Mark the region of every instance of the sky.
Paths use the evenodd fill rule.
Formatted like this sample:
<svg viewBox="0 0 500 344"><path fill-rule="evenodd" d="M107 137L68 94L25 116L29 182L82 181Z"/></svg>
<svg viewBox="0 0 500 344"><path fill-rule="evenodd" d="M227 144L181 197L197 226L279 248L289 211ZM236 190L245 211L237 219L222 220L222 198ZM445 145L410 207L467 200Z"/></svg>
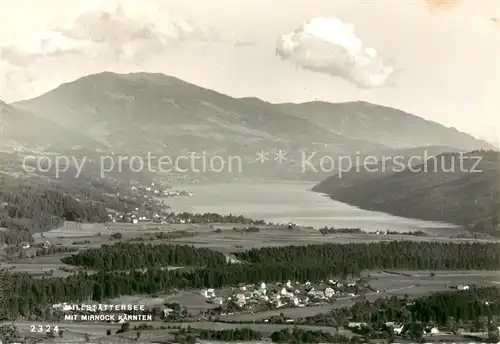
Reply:
<svg viewBox="0 0 500 344"><path fill-rule="evenodd" d="M105 71L125 73L142 71L169 74L189 82L236 97L256 97L272 102L299 102L315 100L334 102L361 100L394 107L469 133L498 145L500 141L500 46L500 1L496 0L249 0L88 0L84 1L52 0L0 0L0 99L9 102L31 98L85 75Z"/></svg>

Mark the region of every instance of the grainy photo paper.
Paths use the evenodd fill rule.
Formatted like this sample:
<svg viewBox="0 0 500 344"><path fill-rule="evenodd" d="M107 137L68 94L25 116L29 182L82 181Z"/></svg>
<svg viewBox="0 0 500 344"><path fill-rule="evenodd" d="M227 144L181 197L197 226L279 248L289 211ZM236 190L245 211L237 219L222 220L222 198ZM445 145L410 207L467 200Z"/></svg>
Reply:
<svg viewBox="0 0 500 344"><path fill-rule="evenodd" d="M110 344L215 344L500 343L500 0L487 0L0 0L0 344Z"/></svg>

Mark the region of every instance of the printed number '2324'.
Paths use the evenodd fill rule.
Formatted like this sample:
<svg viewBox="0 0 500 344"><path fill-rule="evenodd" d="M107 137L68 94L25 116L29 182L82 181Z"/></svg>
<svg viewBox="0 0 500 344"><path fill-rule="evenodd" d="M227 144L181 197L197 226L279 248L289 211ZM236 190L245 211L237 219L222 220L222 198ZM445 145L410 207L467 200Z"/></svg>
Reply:
<svg viewBox="0 0 500 344"><path fill-rule="evenodd" d="M58 330L58 326L53 327L49 325L30 325L30 332L40 332L38 333L44 332L48 332L46 333L53 331L57 332Z"/></svg>

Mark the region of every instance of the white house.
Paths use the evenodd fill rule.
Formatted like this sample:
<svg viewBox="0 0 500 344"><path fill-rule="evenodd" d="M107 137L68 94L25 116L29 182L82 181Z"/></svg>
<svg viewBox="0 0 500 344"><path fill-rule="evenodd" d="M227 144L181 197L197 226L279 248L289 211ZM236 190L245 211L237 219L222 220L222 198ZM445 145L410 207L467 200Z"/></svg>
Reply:
<svg viewBox="0 0 500 344"><path fill-rule="evenodd" d="M214 289L209 289L205 290L202 290L201 294L206 298L211 298L215 297L215 294Z"/></svg>
<svg viewBox="0 0 500 344"><path fill-rule="evenodd" d="M335 293L333 289L331 288L326 288L324 294L325 292L325 295L326 297L331 298Z"/></svg>
<svg viewBox="0 0 500 344"><path fill-rule="evenodd" d="M349 328L361 328L361 326L366 326L366 323L362 322L349 322L348 325Z"/></svg>
<svg viewBox="0 0 500 344"><path fill-rule="evenodd" d="M172 313L174 310L171 308L166 308L162 310L165 317L169 316L171 312Z"/></svg>
<svg viewBox="0 0 500 344"><path fill-rule="evenodd" d="M240 307L241 307L246 304L246 298L244 294L237 294L235 300L236 304Z"/></svg>
<svg viewBox="0 0 500 344"><path fill-rule="evenodd" d="M404 327L403 325L400 325L393 327L394 334L397 334L398 335L402 333Z"/></svg>
<svg viewBox="0 0 500 344"><path fill-rule="evenodd" d="M431 335L434 335L439 334L440 330L439 332L438 328L434 327L432 328L431 328L429 332L430 332Z"/></svg>
<svg viewBox="0 0 500 344"><path fill-rule="evenodd" d="M469 290L469 286L467 285L460 285L456 288L459 290Z"/></svg>

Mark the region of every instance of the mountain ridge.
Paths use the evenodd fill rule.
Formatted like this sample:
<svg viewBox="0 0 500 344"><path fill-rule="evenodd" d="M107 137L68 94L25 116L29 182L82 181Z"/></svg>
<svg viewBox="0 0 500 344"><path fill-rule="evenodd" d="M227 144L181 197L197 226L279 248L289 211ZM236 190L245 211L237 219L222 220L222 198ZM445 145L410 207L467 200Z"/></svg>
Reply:
<svg viewBox="0 0 500 344"><path fill-rule="evenodd" d="M202 105L209 108L212 102L219 103L223 102L228 109L217 107L210 109L203 109L213 114L219 112L229 111L239 119L249 120L248 113L243 116L238 111L243 105L250 106L249 110L267 112L274 111L276 117L280 113L290 117L299 118L325 126L324 113L332 120L342 115L341 121L349 121L348 114L350 118L360 114L352 113L359 110L374 109L384 112L383 116L379 116L377 120L385 119L388 115L415 121L457 134L467 141L473 140L478 147L463 147L468 149L481 148L490 149L494 147L486 141L477 139L471 135L459 131L455 128L446 126L394 108L361 101L338 103L331 103L319 101L296 103L271 103L255 97L232 98L219 92L198 86L184 81L178 78L158 73L136 73L120 74L109 72L103 72L82 77L74 81L66 83L36 98L14 103L14 105L35 109L30 103L54 106L53 104L47 104L50 100L61 101L61 99L54 99L62 92L71 99L84 97L86 92L94 92L91 96L86 96L88 101L103 101L103 99L95 99L95 92L97 90L105 94L114 91L116 96L122 101L135 101L144 96L145 91L149 92L151 105L165 105L169 104L175 107L193 107L193 102L189 102L189 99L202 101ZM342 126L347 124L334 122L327 128L332 133L343 134ZM152 96L163 97L169 96L173 99L167 99L167 104L162 104ZM346 136L359 140L364 139L361 134L352 135L352 129ZM156 115L155 111L159 109L145 109L143 114ZM32 112L39 115L44 115L44 109ZM427 144L442 144L442 142L423 142ZM387 145L387 140L378 142L382 145ZM318 118L312 120L307 116L314 116ZM307 125L302 120L299 125ZM418 146L423 144L411 144L410 146ZM129 119L134 119L138 116L133 116ZM304 106L306 111L301 111ZM450 146L456 146L456 142ZM48 98L45 102L41 100Z"/></svg>
<svg viewBox="0 0 500 344"><path fill-rule="evenodd" d="M96 142L106 150L129 156L150 153L168 155L172 157L183 156L192 152L206 152L210 156L239 156L245 161L244 178L299 179L306 178L300 170L299 151L321 151L322 156L350 156L375 150L385 150L435 145L467 150L492 148L490 144L459 131L399 110L365 102L330 103L322 102L291 103L275 104L253 97L235 98L184 81L178 78L156 73L134 73L122 74L103 72L82 77L74 81L66 83L38 97L11 104L16 108L57 124L69 130L74 130ZM269 166L255 164L256 152L263 151L272 152L283 150L289 153L290 159L285 164ZM223 176L207 175L208 180ZM327 175L313 176L319 180ZM395 122L394 118L403 118Z"/></svg>
<svg viewBox="0 0 500 344"><path fill-rule="evenodd" d="M392 165L383 173L360 173L354 170L345 173L342 177L331 176L313 187L313 191L328 194L332 199L354 205L364 209L384 212L399 216L452 223L464 226L476 232L483 232L496 236L500 236L500 151L476 151L465 153L442 153L403 170L391 170ZM463 166L459 166L459 160L463 156L462 162Z"/></svg>

